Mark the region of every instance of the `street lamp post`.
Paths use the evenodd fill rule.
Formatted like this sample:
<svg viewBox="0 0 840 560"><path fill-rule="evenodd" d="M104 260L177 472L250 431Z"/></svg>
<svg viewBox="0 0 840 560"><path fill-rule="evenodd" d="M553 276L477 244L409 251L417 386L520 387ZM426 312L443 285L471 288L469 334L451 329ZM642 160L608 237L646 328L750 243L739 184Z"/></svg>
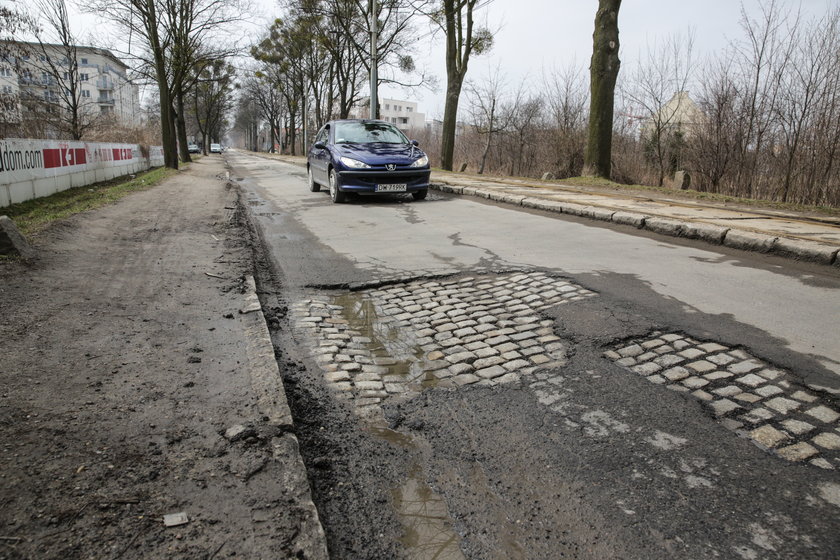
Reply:
<svg viewBox="0 0 840 560"><path fill-rule="evenodd" d="M377 50L378 34L378 6L377 0L370 0L371 15L370 20L371 24L370 39L370 117L372 119L378 119L378 54Z"/></svg>

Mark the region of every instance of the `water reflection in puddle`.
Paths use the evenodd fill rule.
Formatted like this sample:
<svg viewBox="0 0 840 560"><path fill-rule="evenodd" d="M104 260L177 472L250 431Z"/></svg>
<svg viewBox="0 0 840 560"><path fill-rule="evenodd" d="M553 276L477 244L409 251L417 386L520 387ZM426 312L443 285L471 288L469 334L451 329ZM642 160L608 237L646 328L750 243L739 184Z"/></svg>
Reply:
<svg viewBox="0 0 840 560"><path fill-rule="evenodd" d="M406 550L407 557L411 560L464 560L465 558L460 549L458 535L452 530L452 522L445 502L425 481L425 476L421 466L416 463L410 468L406 482L402 486L391 490L393 503L404 529L404 535L401 540ZM394 445L411 449L416 448L411 436L380 426L371 426L368 431Z"/></svg>

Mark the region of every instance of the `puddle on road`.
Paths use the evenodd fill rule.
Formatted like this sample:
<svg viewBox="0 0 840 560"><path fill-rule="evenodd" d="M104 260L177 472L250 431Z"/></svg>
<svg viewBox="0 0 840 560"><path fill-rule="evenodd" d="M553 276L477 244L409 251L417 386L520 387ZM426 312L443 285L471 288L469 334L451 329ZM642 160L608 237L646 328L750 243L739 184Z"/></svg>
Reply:
<svg viewBox="0 0 840 560"><path fill-rule="evenodd" d="M334 297L332 303L343 308L343 315L353 330L360 332L361 336L371 340L366 346L378 364L388 367L389 374L401 376L404 384L416 380L423 375L423 351L406 329L397 326L389 321L382 321L373 302L361 293L351 292ZM429 374L422 381L423 387L436 387L437 379ZM427 385L429 376L434 379L435 385Z"/></svg>
<svg viewBox="0 0 840 560"><path fill-rule="evenodd" d="M449 515L445 501L425 482L425 474L420 464L416 462L410 469L405 483L400 487L391 490L393 504L405 532L401 540L406 550L406 556L411 560L466 560L460 549L458 536L452 528L453 522ZM411 436L380 426L371 426L366 429L376 436L396 446L411 449L416 448Z"/></svg>
<svg viewBox="0 0 840 560"><path fill-rule="evenodd" d="M405 533L401 541L406 548L408 557L412 560L464 560L465 558L460 549L458 537L452 529L452 522L449 516L445 502L424 482L425 478L419 465L415 465L409 474L409 478L402 487L392 490L393 501L404 527Z"/></svg>

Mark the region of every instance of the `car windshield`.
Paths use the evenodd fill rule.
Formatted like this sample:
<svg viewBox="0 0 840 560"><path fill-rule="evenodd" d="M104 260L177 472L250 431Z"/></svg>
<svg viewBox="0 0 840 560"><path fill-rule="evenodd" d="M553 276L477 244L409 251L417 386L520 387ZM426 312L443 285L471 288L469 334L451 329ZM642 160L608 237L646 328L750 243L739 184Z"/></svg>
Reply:
<svg viewBox="0 0 840 560"><path fill-rule="evenodd" d="M335 143L361 143L363 144L370 143L408 144L409 142L405 135L397 128L386 123L374 122L350 122L348 123L337 123L335 126Z"/></svg>

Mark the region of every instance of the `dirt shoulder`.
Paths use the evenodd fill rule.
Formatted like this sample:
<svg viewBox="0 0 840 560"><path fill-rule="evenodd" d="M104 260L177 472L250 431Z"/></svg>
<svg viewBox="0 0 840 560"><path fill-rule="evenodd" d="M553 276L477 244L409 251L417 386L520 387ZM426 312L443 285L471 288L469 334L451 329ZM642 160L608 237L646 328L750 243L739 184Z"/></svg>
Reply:
<svg viewBox="0 0 840 560"><path fill-rule="evenodd" d="M0 263L0 356L0 476L2 480L0 519L0 558L108 558L319 557L309 528L317 524L293 434L264 418L249 370L247 316L239 313L245 304L243 277L251 272L251 252L237 210L237 190L226 187L221 159L211 156L155 188L129 196L116 204L59 222L35 240L39 261L29 267L14 262ZM163 515L185 511L190 522L176 527L164 527ZM238 424L246 430L232 437L224 432Z"/></svg>

